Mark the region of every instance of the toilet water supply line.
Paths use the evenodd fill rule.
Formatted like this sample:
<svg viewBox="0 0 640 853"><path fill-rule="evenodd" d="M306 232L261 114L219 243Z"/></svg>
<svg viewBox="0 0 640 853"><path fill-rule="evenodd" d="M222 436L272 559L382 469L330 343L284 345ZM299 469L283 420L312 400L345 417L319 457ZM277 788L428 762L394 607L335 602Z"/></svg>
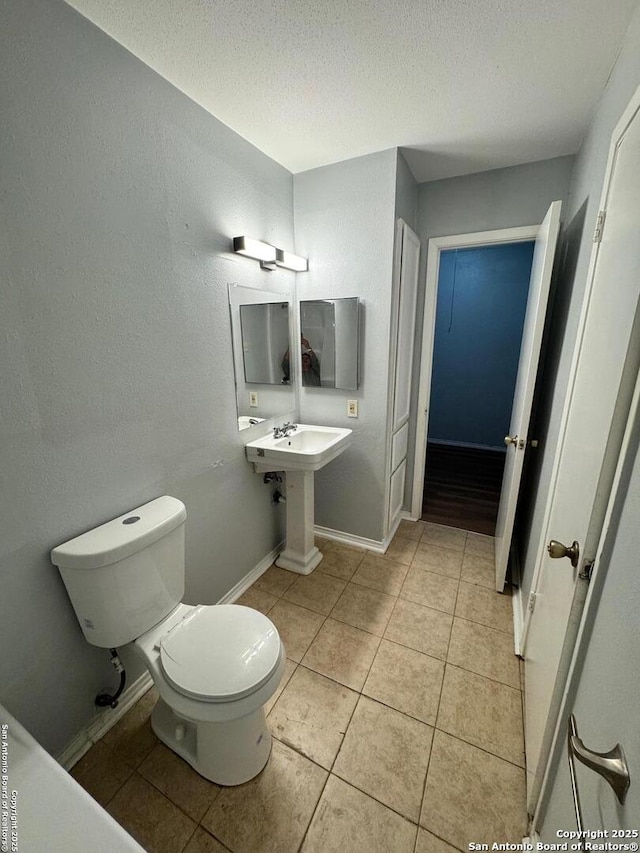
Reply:
<svg viewBox="0 0 640 853"><path fill-rule="evenodd" d="M111 662L115 669L120 675L120 683L118 688L114 694L102 693L97 695L95 699L95 705L99 707L107 707L116 708L118 704L118 700L124 689L126 681L126 672L115 648L111 648Z"/></svg>

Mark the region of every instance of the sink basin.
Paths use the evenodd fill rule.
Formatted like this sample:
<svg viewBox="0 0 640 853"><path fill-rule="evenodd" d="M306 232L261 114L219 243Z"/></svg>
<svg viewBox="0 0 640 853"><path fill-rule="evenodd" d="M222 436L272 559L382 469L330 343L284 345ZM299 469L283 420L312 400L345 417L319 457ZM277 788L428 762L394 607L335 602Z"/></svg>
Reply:
<svg viewBox="0 0 640 853"><path fill-rule="evenodd" d="M287 437L277 438L267 436L246 444L247 459L255 464L257 471L316 471L328 464L345 450L351 442L352 430L348 429L299 424L296 430Z"/></svg>

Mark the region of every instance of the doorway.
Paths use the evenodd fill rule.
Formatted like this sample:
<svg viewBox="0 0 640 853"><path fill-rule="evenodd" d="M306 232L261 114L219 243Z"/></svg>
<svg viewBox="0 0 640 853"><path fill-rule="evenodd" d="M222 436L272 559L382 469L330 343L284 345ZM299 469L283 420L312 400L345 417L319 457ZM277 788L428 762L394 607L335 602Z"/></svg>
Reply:
<svg viewBox="0 0 640 853"><path fill-rule="evenodd" d="M504 438L509 430L535 243L532 239L510 242L445 249L440 252L438 276L426 457L421 519L494 536L506 454Z"/></svg>

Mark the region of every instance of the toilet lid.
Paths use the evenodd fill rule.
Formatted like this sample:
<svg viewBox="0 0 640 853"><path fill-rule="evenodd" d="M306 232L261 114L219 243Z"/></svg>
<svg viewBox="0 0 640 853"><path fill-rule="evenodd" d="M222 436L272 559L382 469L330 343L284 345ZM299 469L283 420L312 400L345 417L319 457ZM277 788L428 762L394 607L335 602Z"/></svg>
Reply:
<svg viewBox="0 0 640 853"><path fill-rule="evenodd" d="M241 698L259 689L269 678L277 667L280 658L281 644L277 630L271 621L258 611L240 605L216 605L197 608L159 642L162 667L169 682L183 694L208 701L229 701Z"/></svg>

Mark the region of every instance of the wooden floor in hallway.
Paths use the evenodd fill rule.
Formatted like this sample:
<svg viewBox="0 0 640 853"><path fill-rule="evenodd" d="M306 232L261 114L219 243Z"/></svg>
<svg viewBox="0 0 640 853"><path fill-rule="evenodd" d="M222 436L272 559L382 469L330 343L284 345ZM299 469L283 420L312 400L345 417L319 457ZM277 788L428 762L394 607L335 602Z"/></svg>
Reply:
<svg viewBox="0 0 640 853"><path fill-rule="evenodd" d="M429 442L427 446L423 500L422 520L438 524L451 526L493 536L495 531L505 460L505 452L498 450L467 448Z"/></svg>
<svg viewBox="0 0 640 853"><path fill-rule="evenodd" d="M171 853L451 853L468 850L468 843L520 842L526 832L523 724L520 660L514 655L510 593L499 595L493 589L493 539L473 532L428 523L403 521L385 556L318 539L324 558L312 575L302 576L271 566L236 602L265 612L277 627L288 654L283 682L265 708L274 738L268 766L252 782L226 789L204 779L155 737L149 717L158 695L153 688L71 770L75 778L148 851Z"/></svg>

